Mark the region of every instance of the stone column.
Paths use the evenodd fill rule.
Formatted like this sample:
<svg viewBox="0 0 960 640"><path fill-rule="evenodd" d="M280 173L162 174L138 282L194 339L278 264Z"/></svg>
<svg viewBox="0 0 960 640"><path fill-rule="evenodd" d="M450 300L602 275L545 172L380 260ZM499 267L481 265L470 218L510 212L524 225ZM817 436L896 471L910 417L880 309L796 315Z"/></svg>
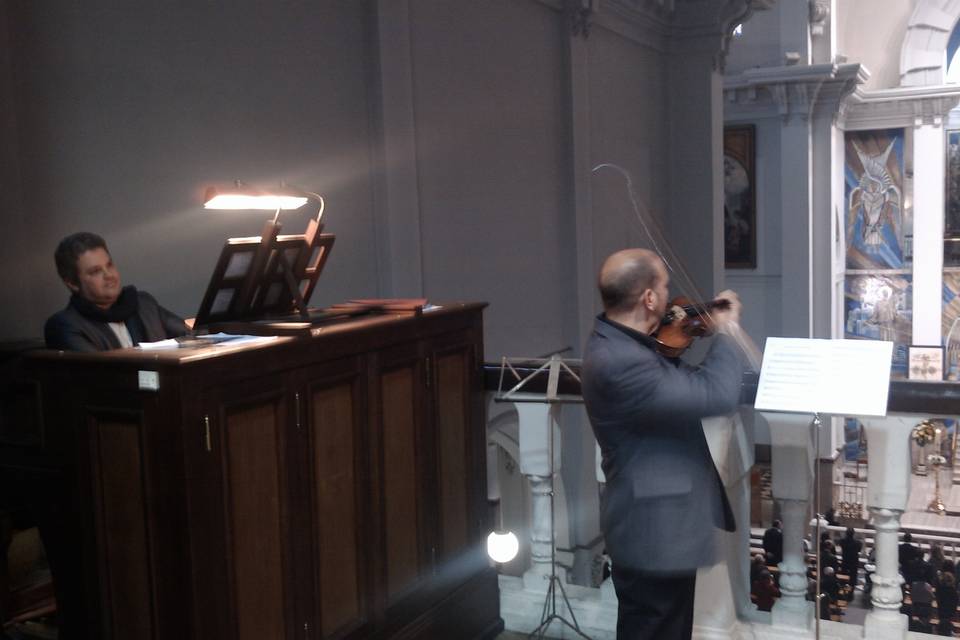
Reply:
<svg viewBox="0 0 960 640"><path fill-rule="evenodd" d="M530 536L531 566L523 575L524 588L536 591L545 591L548 585L547 577L551 574L551 557L554 538L551 534L551 516L556 524L556 539L560 538L561 523L566 522L565 503L561 500L560 459L561 441L557 420L559 411L558 406L537 402L519 402L515 404L518 413L520 453L520 470L528 479L531 489L531 519ZM566 570L558 566L558 575L566 583ZM553 459L551 465L550 452L551 429L553 433ZM551 497L554 510L551 515ZM554 480L551 485L551 472Z"/></svg>
<svg viewBox="0 0 960 640"><path fill-rule="evenodd" d="M903 579L899 572L898 545L898 536L902 511L869 506L869 513L876 532L875 542L876 568L872 578L871 602L874 608L866 617L864 629L864 638L902 638L908 624L907 617L899 612L902 602L902 593L901 586Z"/></svg>
<svg viewBox="0 0 960 640"><path fill-rule="evenodd" d="M809 504L813 478L814 453L811 431L812 416L808 414L757 412L758 419L764 419L769 424L772 448L772 491L774 499L780 504L783 523L783 559L780 565L780 585L782 596L772 608L772 624L776 626L809 629L813 621L813 603L805 600L807 584L805 559L802 552L802 542L809 520Z"/></svg>
<svg viewBox="0 0 960 640"><path fill-rule="evenodd" d="M872 640L900 640L906 637L908 618L898 612L902 603L901 578L899 573L898 538L901 514L905 511L910 487L910 435L912 428L923 418L919 416L897 416L881 418L861 418L867 431L869 472L867 504L876 533L875 563L876 570L872 577L873 585L871 596L873 608L866 616L863 636Z"/></svg>
<svg viewBox="0 0 960 640"><path fill-rule="evenodd" d="M809 499L779 499L783 524L783 561L779 564L781 599L773 606L773 625L778 626L791 626L808 627L812 620L813 604L806 600L807 584L807 569L803 549L803 534L806 530L808 522Z"/></svg>
<svg viewBox="0 0 960 640"><path fill-rule="evenodd" d="M532 519L530 539L531 565L524 575L524 587L533 590L547 590L547 578L551 575L552 541L550 525L550 509L551 487L549 476L527 475L531 490L531 515Z"/></svg>

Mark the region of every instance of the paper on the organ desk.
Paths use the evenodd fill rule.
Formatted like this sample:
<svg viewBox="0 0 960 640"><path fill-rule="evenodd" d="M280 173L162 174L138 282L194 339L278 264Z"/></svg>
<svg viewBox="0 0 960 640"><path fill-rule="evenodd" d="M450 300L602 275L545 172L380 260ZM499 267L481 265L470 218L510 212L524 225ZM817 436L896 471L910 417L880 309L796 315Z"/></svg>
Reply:
<svg viewBox="0 0 960 640"><path fill-rule="evenodd" d="M154 350L175 349L179 347L179 344L176 339L168 339L152 342L140 342L136 347L144 350Z"/></svg>
<svg viewBox="0 0 960 640"><path fill-rule="evenodd" d="M803 339L799 338L767 338L755 404L757 410L845 415L886 416L893 343L888 341Z"/></svg>

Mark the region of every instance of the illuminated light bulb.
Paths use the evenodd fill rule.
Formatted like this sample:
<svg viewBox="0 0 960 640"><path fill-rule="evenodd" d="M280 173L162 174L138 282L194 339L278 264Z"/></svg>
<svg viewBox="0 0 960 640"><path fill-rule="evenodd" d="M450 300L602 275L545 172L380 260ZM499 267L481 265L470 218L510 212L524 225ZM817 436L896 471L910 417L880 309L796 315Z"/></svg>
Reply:
<svg viewBox="0 0 960 640"><path fill-rule="evenodd" d="M487 552L489 557L497 563L505 563L510 561L515 558L519 550L519 542L517 537L514 533L509 531L505 532L494 531L489 534L487 541Z"/></svg>

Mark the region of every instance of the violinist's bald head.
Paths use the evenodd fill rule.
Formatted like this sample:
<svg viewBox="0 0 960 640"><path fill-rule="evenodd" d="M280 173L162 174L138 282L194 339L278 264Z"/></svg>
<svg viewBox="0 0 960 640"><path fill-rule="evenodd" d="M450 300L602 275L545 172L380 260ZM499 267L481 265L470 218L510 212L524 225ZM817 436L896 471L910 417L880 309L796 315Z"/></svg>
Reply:
<svg viewBox="0 0 960 640"><path fill-rule="evenodd" d="M649 250L636 248L618 251L607 258L601 268L599 278L599 289L605 311L626 311L634 306L638 298L646 289L655 289L660 282L667 280L667 273L662 260L657 254Z"/></svg>

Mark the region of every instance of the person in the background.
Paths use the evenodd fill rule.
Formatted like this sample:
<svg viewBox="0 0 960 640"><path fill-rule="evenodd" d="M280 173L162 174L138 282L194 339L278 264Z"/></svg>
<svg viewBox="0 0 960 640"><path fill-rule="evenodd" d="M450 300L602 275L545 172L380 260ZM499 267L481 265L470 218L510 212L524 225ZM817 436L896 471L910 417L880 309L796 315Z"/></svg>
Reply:
<svg viewBox="0 0 960 640"><path fill-rule="evenodd" d="M160 306L152 296L131 286L122 287L119 271L113 261L103 238L93 233L79 232L66 237L59 244L54 255L57 272L72 294L68 306L47 319L44 331L47 346L52 349L76 351L103 351L134 346L142 342L150 342L181 336L188 332L189 328L181 318Z"/></svg>
<svg viewBox="0 0 960 640"><path fill-rule="evenodd" d="M782 522L777 518L773 522L771 527L765 531L762 542L763 549L767 555L769 564L773 565L777 565L782 562L783 550Z"/></svg>

